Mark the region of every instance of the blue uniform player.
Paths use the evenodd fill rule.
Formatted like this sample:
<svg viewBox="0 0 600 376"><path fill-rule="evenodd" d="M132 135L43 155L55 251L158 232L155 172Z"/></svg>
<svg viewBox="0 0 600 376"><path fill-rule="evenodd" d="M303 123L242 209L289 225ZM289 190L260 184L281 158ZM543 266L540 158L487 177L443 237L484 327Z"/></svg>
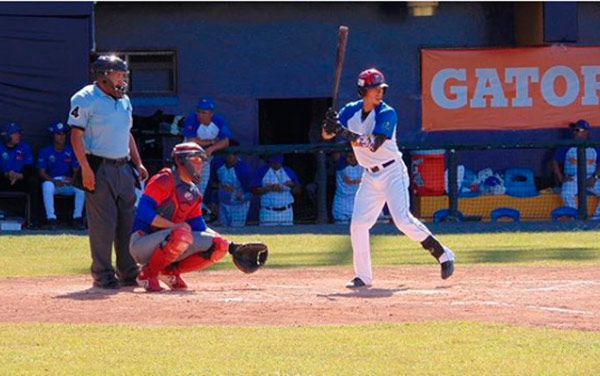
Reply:
<svg viewBox="0 0 600 376"><path fill-rule="evenodd" d="M69 127L61 122L57 122L50 125L48 129L53 138L53 143L41 149L38 155L37 166L42 183L42 193L48 224L51 229L56 228L56 222L57 218L55 214L54 203L54 194L67 195L74 196L73 226L77 229L84 229L82 215L85 198L85 194L83 190L73 187L73 175L79 168L79 164L71 146L66 144L66 139Z"/></svg>
<svg viewBox="0 0 600 376"><path fill-rule="evenodd" d="M412 240L417 241L434 256L441 265L441 279L450 278L454 270L454 254L449 248L442 245L421 222L411 215L408 189L410 180L396 141L396 128L398 120L396 110L382 100L388 86L382 73L375 69L367 69L359 74L357 85L360 100L349 103L341 109L339 115L330 109L323 124L322 138L331 139L340 134L350 141L358 162L365 169L355 198L350 229L355 273L355 277L345 286L349 288L359 288L371 285L373 278L372 273L369 234L369 230L375 223L386 203L397 227Z"/></svg>
<svg viewBox="0 0 600 376"><path fill-rule="evenodd" d="M344 158L340 158L335 164L336 174L336 191L334 197L332 212L336 223L347 223L350 221L354 204L354 199L360 183L364 168L358 164L354 153L350 152Z"/></svg>
<svg viewBox="0 0 600 376"><path fill-rule="evenodd" d="M219 221L222 226L227 226L240 227L245 225L252 195L251 190L251 174L249 166L233 153L229 153L225 158L221 158L217 160L214 166L214 178L218 183L219 216Z"/></svg>
<svg viewBox="0 0 600 376"><path fill-rule="evenodd" d="M253 184L253 192L261 196L260 202L261 206L259 217L259 224L262 226L274 226L278 225L289 226L293 225L293 212L294 194L298 195L300 192L300 183L294 171L290 168L283 165L283 157L280 153L269 157L268 164L260 167L255 174Z"/></svg>
<svg viewBox="0 0 600 376"><path fill-rule="evenodd" d="M0 137L2 141L0 145L0 191L19 191L29 193L34 215L38 206L38 199L39 193L37 180L35 178L34 160L30 146L21 140L22 136L22 129L17 123L10 123L3 126L0 132Z"/></svg>
<svg viewBox="0 0 600 376"><path fill-rule="evenodd" d="M576 197L578 192L577 167L578 163L577 154L577 147L561 147L556 150L553 157L552 165L553 171L558 181L562 183L562 189L561 194L565 205L576 208ZM588 192L600 197L600 147L587 147L585 151L586 180L586 184ZM570 125L574 139L583 141L589 139L590 127L588 122L584 120L580 120ZM596 220L600 220L600 203L591 219ZM561 163L563 166L562 172L560 167Z"/></svg>
<svg viewBox="0 0 600 376"><path fill-rule="evenodd" d="M183 127L184 137L186 142L194 142L204 148L205 152L209 159L205 164L200 181L199 187L202 194L204 195L211 173L210 174L211 157L213 153L229 146L229 141L232 136L232 133L224 117L214 113L215 107L215 103L213 99L209 97L202 97L198 103L196 112L191 113L186 117Z"/></svg>

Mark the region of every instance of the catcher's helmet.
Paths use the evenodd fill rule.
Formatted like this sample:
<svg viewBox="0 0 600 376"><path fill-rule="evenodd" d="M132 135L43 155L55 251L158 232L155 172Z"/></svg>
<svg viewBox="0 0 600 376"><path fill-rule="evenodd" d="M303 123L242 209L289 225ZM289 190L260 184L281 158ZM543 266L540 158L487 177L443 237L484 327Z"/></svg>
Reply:
<svg viewBox="0 0 600 376"><path fill-rule="evenodd" d="M10 141L10 137L13 133L22 132L22 128L16 123L12 122L12 123L5 124L2 128L0 132L0 134L3 143L7 143Z"/></svg>
<svg viewBox="0 0 600 376"><path fill-rule="evenodd" d="M48 126L48 131L53 134L63 132L63 133L67 133L69 130L69 126L61 122L55 122L57 123L52 123L52 124Z"/></svg>
<svg viewBox="0 0 600 376"><path fill-rule="evenodd" d="M359 74L358 79L357 85L358 91L359 96L363 97L365 95L368 88L383 87L385 91L388 86L385 82L385 78L383 74L378 70L374 68L369 69L365 70Z"/></svg>
<svg viewBox="0 0 600 376"><path fill-rule="evenodd" d="M172 157L173 161L176 166L184 168L190 175L195 183L199 183L201 172L196 170L189 160L192 157L196 156L200 157L203 162L208 160L206 153L202 147L193 142L188 142L175 145L172 152Z"/></svg>
<svg viewBox="0 0 600 376"><path fill-rule="evenodd" d="M127 63L117 56L115 55L102 55L95 61L92 67L92 72L96 80L100 80L106 83L114 90L115 90L117 95L121 96L126 93L128 86L128 74L129 72ZM124 84L116 84L106 77L110 72L124 72L127 73Z"/></svg>

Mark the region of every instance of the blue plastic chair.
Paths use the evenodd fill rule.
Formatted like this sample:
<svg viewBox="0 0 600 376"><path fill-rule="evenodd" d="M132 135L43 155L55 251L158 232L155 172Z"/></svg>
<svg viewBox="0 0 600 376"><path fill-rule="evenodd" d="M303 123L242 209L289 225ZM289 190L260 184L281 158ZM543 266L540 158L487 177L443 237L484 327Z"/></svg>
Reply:
<svg viewBox="0 0 600 376"><path fill-rule="evenodd" d="M465 172L462 184L459 188L458 197L461 198L471 198L480 196L482 194L480 188L475 191L463 191L463 188L470 186L475 179L475 174L473 170L469 169L465 169Z"/></svg>
<svg viewBox="0 0 600 376"><path fill-rule="evenodd" d="M498 219L503 218L510 218L515 222L519 222L520 220L520 213L517 209L506 207L495 208L491 213L491 218L492 222L496 222Z"/></svg>
<svg viewBox="0 0 600 376"><path fill-rule="evenodd" d="M532 169L524 168L510 168L505 171L505 179L506 194L513 197L534 197L540 195L535 186L534 177L534 172Z"/></svg>
<svg viewBox="0 0 600 376"><path fill-rule="evenodd" d="M450 213L448 209L441 209L434 212L433 217L434 223L439 223L444 221L448 219ZM457 211L456 213L456 217L459 221L463 222L464 218L463 214L459 211Z"/></svg>
<svg viewBox="0 0 600 376"><path fill-rule="evenodd" d="M562 217L569 217L573 219L577 219L578 217L578 209L567 206L562 206L552 210L551 215L553 220L557 220Z"/></svg>

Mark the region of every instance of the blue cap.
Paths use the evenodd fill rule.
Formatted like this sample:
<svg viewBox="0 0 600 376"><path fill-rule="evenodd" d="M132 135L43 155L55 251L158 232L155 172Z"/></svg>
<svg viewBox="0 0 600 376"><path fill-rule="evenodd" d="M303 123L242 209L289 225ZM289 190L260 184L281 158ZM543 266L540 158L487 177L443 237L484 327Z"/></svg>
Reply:
<svg viewBox="0 0 600 376"><path fill-rule="evenodd" d="M17 132L21 132L22 130L22 128L16 123L12 122L3 126L2 133L3 133L7 135L10 135Z"/></svg>
<svg viewBox="0 0 600 376"><path fill-rule="evenodd" d="M69 128L69 126L61 122L55 122L57 123L52 123L48 128L48 130L49 132L54 134L55 133L64 132L64 133L68 132Z"/></svg>
<svg viewBox="0 0 600 376"><path fill-rule="evenodd" d="M572 128L576 128L583 129L588 131L590 130L590 126L588 122L582 119L581 119L574 123L571 123L570 126Z"/></svg>
<svg viewBox="0 0 600 376"><path fill-rule="evenodd" d="M268 162L271 163L283 163L283 156L284 155L280 154L269 155Z"/></svg>
<svg viewBox="0 0 600 376"><path fill-rule="evenodd" d="M213 111L215 107L215 105L214 100L210 97L202 97L198 103L197 108L197 109L202 110L208 110Z"/></svg>

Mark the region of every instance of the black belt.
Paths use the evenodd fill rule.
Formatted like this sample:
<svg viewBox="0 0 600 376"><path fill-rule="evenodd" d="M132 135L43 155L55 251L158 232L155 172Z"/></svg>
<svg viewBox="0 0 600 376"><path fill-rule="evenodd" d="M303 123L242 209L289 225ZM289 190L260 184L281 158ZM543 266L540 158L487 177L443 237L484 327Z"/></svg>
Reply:
<svg viewBox="0 0 600 376"><path fill-rule="evenodd" d="M126 157L114 159L97 156L92 154L88 154L88 158L96 159L99 162L108 164L119 165L123 165L128 163L130 159Z"/></svg>
<svg viewBox="0 0 600 376"><path fill-rule="evenodd" d="M375 173L391 165L395 162L395 160L391 160L386 162L381 165L381 168L378 166L373 167L368 169L371 173Z"/></svg>
<svg viewBox="0 0 600 376"><path fill-rule="evenodd" d="M281 207L265 207L263 208L269 210L274 211L283 211L288 209L292 207L292 204L288 204L287 206Z"/></svg>

